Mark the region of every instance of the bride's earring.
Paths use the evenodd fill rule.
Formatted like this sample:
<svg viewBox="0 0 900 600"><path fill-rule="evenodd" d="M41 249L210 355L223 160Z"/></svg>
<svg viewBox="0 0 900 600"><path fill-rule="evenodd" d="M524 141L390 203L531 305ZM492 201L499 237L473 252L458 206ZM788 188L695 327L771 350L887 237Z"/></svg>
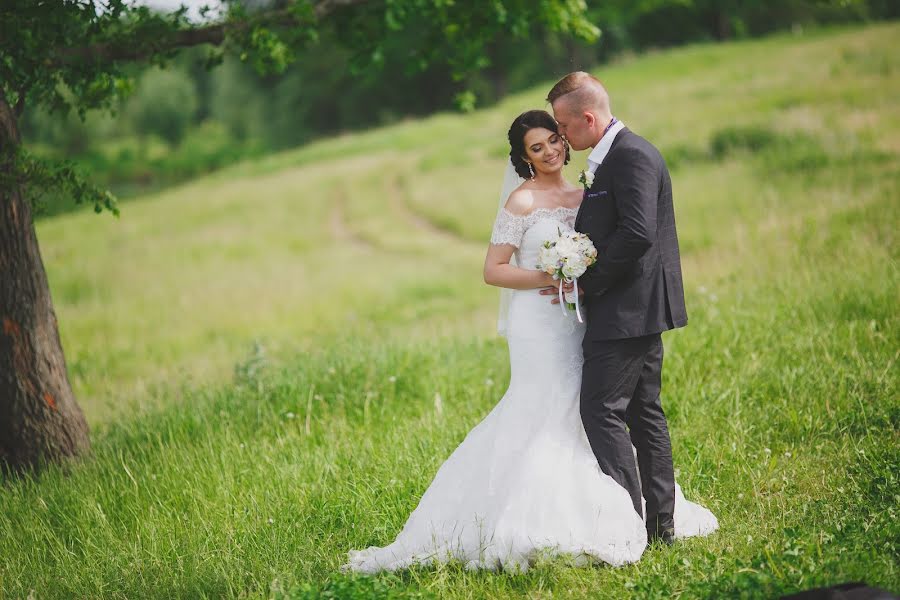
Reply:
<svg viewBox="0 0 900 600"><path fill-rule="evenodd" d="M531 163L529 161L528 165L531 176L531 177L532 182L535 178L535 173Z"/></svg>

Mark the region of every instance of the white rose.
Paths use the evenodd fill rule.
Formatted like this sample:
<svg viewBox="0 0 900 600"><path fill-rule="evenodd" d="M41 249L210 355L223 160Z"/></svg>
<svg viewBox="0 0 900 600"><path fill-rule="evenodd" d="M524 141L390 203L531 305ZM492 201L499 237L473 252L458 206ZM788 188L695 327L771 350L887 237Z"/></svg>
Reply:
<svg viewBox="0 0 900 600"><path fill-rule="evenodd" d="M594 181L594 173L588 170L585 170L584 173L585 185L588 187L592 186L592 185Z"/></svg>
<svg viewBox="0 0 900 600"><path fill-rule="evenodd" d="M558 253L555 248L541 248L539 256L539 268L544 271L550 274L554 273L558 267L560 258Z"/></svg>
<svg viewBox="0 0 900 600"><path fill-rule="evenodd" d="M591 241L587 236L581 235L578 245L580 253L586 257L595 257L597 253L596 249Z"/></svg>
<svg viewBox="0 0 900 600"><path fill-rule="evenodd" d="M556 244L555 248L559 256L566 258L575 254L579 253L577 243L568 236L562 236Z"/></svg>
<svg viewBox="0 0 900 600"><path fill-rule="evenodd" d="M562 269L563 273L567 278L571 279L582 276L587 268L587 264L584 258L580 256L573 256L568 258Z"/></svg>

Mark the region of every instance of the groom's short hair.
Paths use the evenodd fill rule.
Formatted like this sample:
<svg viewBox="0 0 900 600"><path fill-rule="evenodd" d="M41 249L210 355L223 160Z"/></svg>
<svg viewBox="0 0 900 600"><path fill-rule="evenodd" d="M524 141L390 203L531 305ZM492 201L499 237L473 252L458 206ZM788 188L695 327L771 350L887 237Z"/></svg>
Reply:
<svg viewBox="0 0 900 600"><path fill-rule="evenodd" d="M601 81L589 73L581 71L577 71L568 74L558 81L551 89L546 99L551 105L564 96L574 94L573 100L577 106L584 106L591 103L591 100L608 103L608 95Z"/></svg>

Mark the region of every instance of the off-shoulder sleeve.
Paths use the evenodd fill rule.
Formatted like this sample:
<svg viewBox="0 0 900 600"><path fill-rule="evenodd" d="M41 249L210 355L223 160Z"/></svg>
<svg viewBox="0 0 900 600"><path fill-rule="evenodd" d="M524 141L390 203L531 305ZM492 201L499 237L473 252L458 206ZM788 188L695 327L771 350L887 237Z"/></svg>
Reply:
<svg viewBox="0 0 900 600"><path fill-rule="evenodd" d="M526 228L525 226L526 218L523 216L514 215L504 208L499 213L494 225L491 237L491 244L499 245L508 244L519 247Z"/></svg>

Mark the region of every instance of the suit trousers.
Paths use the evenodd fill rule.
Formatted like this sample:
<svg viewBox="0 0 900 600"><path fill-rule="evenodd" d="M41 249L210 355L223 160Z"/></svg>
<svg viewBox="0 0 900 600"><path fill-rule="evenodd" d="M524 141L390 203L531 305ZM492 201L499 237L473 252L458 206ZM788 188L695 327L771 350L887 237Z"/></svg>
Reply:
<svg viewBox="0 0 900 600"><path fill-rule="evenodd" d="M614 340L584 340L584 359L580 406L583 424L592 449L602 470L628 491L638 514L643 516L641 497L646 501L646 517L648 532L674 526L675 485L669 432L660 397L663 346L660 334ZM636 466L633 447L638 459Z"/></svg>

